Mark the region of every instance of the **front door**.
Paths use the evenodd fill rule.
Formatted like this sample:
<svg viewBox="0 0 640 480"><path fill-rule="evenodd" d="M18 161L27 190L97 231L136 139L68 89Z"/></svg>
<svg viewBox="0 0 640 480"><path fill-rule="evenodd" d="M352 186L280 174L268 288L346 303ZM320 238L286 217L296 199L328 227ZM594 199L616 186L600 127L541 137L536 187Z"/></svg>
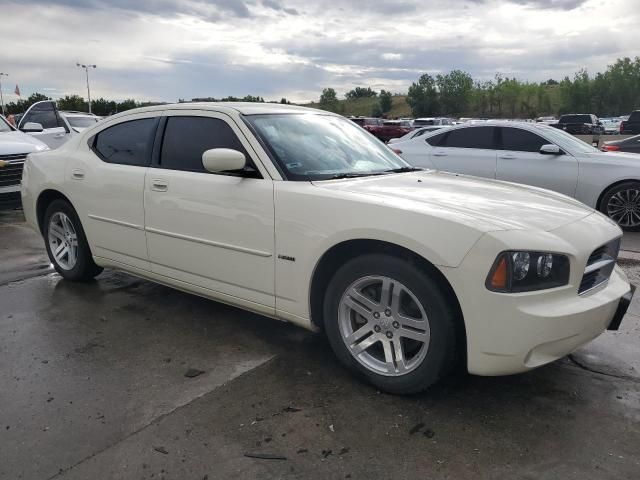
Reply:
<svg viewBox="0 0 640 480"><path fill-rule="evenodd" d="M576 158L568 154L560 154L556 155L539 153L541 146L552 142L531 131L522 128L512 127L500 127L501 139L498 154L496 179L540 187L561 193L573 197L575 196L578 177L578 164Z"/></svg>
<svg viewBox="0 0 640 480"><path fill-rule="evenodd" d="M222 113L180 110L166 113L166 122L161 151L157 162L149 170L145 185L145 227L152 272L207 290L220 299L251 306L259 310L275 311L274 288L274 224L273 181L256 170L252 173L214 174L205 171L202 164L202 152L214 148L230 148L244 153L250 165L256 166L251 159L251 148L233 119Z"/></svg>

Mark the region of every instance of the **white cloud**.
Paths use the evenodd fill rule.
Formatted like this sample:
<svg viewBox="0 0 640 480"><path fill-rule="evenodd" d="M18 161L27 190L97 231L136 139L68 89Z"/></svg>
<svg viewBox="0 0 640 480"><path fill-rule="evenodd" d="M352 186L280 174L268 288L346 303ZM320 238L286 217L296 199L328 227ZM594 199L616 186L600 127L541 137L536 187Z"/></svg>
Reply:
<svg viewBox="0 0 640 480"><path fill-rule="evenodd" d="M340 94L358 85L403 92L422 72L437 73L460 67L479 79L491 78L497 72L527 80L559 79L584 67L594 74L619 57L636 55L640 37L636 27L640 13L628 0L452 0L448 2L417 0L390 2L278 0L138 0L36 0L27 4L13 0L0 0L4 22L0 53L0 70L11 73L2 90L12 90L17 82L25 96L35 91L58 95L85 93L84 72L74 66L77 61L96 63L99 67L91 72L92 96L175 101L179 98L254 94L270 99L285 97L297 101L317 98L323 86L333 86Z"/></svg>

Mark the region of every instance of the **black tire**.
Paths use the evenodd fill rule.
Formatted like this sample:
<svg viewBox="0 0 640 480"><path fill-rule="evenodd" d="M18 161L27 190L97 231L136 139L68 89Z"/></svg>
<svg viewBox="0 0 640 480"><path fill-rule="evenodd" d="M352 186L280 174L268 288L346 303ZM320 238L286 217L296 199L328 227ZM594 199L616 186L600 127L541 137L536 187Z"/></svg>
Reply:
<svg viewBox="0 0 640 480"><path fill-rule="evenodd" d="M435 280L434 276L401 258L383 254L367 254L355 258L344 264L334 275L326 291L323 305L324 327L330 343L335 353L342 363L359 376L383 391L395 394L409 394L423 391L448 374L456 364L457 355L456 326L458 320L456 310L439 282ZM427 315L430 331L430 338L426 355L414 369L405 374L397 376L386 376L366 367L356 360L345 343L340 329L338 313L340 301L344 293L353 282L367 276L384 276L399 282L408 288L421 304Z"/></svg>
<svg viewBox="0 0 640 480"><path fill-rule="evenodd" d="M609 204L611 200L616 194L627 191L639 192L637 198L632 203L638 207L636 207L639 214L640 214L640 182L636 181L627 181L612 187L605 191L602 197L599 208L600 212L612 219L625 231L640 231L640 220L638 220L637 224L625 225L624 222L619 222L609 213Z"/></svg>
<svg viewBox="0 0 640 480"><path fill-rule="evenodd" d="M45 213L43 227L43 235L47 252L50 260L56 271L66 280L77 282L85 282L91 280L102 272L103 268L95 264L82 226L77 214L72 206L65 200L59 199L53 201L48 207ZM57 213L62 213L68 217L72 224L77 236L77 259L72 269L66 269L61 266L55 258L51 250L49 239L49 230L52 217Z"/></svg>

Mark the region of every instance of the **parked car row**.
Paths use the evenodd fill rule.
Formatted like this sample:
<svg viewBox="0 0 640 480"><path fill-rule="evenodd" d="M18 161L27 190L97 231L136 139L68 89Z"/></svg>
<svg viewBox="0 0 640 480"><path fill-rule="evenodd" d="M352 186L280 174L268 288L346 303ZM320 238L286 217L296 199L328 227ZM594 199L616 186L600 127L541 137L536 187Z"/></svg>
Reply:
<svg viewBox="0 0 640 480"><path fill-rule="evenodd" d="M423 391L462 362L471 374L502 375L531 370L560 358L609 329L618 329L634 292L616 261L622 233L616 224L582 203L548 190L495 181L496 177L544 185L576 197L592 206L602 184L614 180L614 186L603 187L605 210L622 224L634 212L639 178L624 156L601 153L558 129L521 124L451 126L398 143L407 161L348 120L331 113L286 105L208 103L167 105L131 110L96 123L56 150L28 155L22 183L22 200L27 223L43 236L51 263L64 279L86 282L109 267L311 329L324 331L337 357L347 367L379 389L397 394ZM492 180L419 168L409 163L484 176ZM614 170L623 181L612 179Z"/></svg>

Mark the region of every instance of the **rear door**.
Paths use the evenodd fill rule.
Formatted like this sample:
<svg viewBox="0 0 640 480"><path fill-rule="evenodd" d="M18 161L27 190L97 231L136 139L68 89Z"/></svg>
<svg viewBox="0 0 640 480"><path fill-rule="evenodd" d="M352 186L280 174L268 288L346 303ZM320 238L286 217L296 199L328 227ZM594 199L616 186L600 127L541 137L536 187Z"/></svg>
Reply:
<svg viewBox="0 0 640 480"><path fill-rule="evenodd" d="M60 115L54 101L42 101L34 104L30 107L20 121L19 128L22 131L27 123L36 123L41 124L43 128L43 132L26 132L46 144L52 149L58 148L69 139L71 134L66 124Z"/></svg>
<svg viewBox="0 0 640 480"><path fill-rule="evenodd" d="M571 196L575 196L578 176L578 163L575 157L565 153L554 155L540 153L540 146L553 143L540 135L525 129L514 127L499 127L499 148L497 162L497 179L535 186L551 190Z"/></svg>
<svg viewBox="0 0 640 480"><path fill-rule="evenodd" d="M492 126L473 126L464 128L453 129L436 136L437 140L433 136L427 139L428 143L432 145L431 160L437 169L447 171L488 178L496 178L496 142L495 138L496 128Z"/></svg>
<svg viewBox="0 0 640 480"><path fill-rule="evenodd" d="M67 190L73 193L72 201L77 208L94 255L114 261L126 268L149 270L144 222L143 194L146 174L150 163L157 128L162 111L131 114L117 123L105 122L105 127L90 139L89 145L80 146L91 150L85 155L70 155L66 169L67 181L73 184Z"/></svg>

